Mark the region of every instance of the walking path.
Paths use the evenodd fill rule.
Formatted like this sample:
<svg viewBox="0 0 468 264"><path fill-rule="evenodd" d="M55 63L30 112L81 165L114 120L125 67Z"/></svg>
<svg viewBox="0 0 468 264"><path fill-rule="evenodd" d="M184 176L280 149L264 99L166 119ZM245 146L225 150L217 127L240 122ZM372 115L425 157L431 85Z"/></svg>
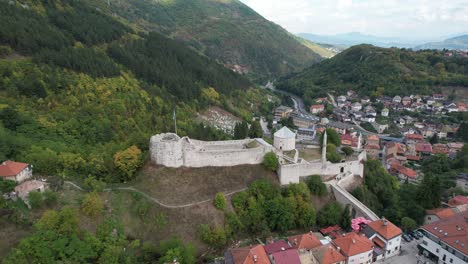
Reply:
<svg viewBox="0 0 468 264"><path fill-rule="evenodd" d="M163 207L173 209L189 207L199 205L205 203L211 202L214 200L212 199L208 199L196 202L178 205L172 205L166 204L155 198L133 187L117 187L113 188L107 188L102 191L110 192L114 190L127 191L138 193L146 198ZM224 196L227 197L239 192L247 190L247 188L243 188L241 189L236 190L226 193L224 193ZM72 186L81 191L85 191L83 188L74 183L70 181L63 182Z"/></svg>

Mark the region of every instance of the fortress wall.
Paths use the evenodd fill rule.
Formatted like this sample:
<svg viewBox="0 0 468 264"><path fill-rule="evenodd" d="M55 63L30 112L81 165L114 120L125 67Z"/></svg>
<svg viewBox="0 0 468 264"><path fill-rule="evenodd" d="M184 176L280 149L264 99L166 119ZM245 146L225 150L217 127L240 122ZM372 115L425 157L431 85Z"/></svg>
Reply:
<svg viewBox="0 0 468 264"><path fill-rule="evenodd" d="M150 142L150 153L151 159L154 163L162 165L169 167L179 167L183 165L183 161L182 148L183 141L179 138L174 140L163 140L165 134L159 134L151 137Z"/></svg>
<svg viewBox="0 0 468 264"><path fill-rule="evenodd" d="M192 151L190 150L184 151L184 166L191 167L220 166L233 166L245 164L259 164L263 162L264 155L270 150L262 147L250 149L240 149L209 151Z"/></svg>
<svg viewBox="0 0 468 264"><path fill-rule="evenodd" d="M192 143L195 145L221 145L219 146L226 145L237 145L241 146L249 143L255 140L253 139L249 139L235 140L217 141L203 141L192 139L190 139L191 143Z"/></svg>

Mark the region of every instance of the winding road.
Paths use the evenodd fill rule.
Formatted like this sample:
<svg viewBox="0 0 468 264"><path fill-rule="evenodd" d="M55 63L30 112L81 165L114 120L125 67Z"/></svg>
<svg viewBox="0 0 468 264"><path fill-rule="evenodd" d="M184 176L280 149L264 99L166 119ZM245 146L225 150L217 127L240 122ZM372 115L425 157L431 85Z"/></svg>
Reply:
<svg viewBox="0 0 468 264"><path fill-rule="evenodd" d="M116 190L123 191L128 191L138 193L148 199L161 206L166 208L173 209L189 207L211 202L214 200L212 199L208 199L196 202L178 205L172 205L166 204L155 198L133 187L117 187L113 188L107 188L102 191L109 192ZM227 197L236 193L241 192L247 190L247 188L244 188L236 190L230 192L224 193L224 196ZM68 184L81 191L86 191L86 190L74 183L70 181L64 181L64 183Z"/></svg>

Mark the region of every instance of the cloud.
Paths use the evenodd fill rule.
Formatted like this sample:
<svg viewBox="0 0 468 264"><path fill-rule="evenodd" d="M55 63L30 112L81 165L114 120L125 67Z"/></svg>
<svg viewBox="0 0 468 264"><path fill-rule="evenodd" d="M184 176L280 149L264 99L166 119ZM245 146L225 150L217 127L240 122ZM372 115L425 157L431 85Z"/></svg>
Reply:
<svg viewBox="0 0 468 264"><path fill-rule="evenodd" d="M434 39L468 31L468 0L378 0L287 0L241 0L266 18L284 27L293 33L306 32L322 34L333 34L351 32L359 32L382 36L388 36L415 39Z"/></svg>

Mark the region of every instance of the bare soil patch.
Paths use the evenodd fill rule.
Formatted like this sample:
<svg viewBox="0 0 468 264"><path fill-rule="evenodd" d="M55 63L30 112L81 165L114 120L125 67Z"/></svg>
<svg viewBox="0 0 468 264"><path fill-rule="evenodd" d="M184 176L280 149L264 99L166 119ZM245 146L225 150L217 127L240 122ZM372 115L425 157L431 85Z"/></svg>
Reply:
<svg viewBox="0 0 468 264"><path fill-rule="evenodd" d="M213 198L217 192L228 192L237 190L248 187L250 183L258 179L267 179L274 183L279 184L278 179L276 174L267 170L261 165L244 165L229 167L180 168L171 168L156 166L148 162L140 172L132 186L142 191L166 204L177 205L191 203Z"/></svg>

